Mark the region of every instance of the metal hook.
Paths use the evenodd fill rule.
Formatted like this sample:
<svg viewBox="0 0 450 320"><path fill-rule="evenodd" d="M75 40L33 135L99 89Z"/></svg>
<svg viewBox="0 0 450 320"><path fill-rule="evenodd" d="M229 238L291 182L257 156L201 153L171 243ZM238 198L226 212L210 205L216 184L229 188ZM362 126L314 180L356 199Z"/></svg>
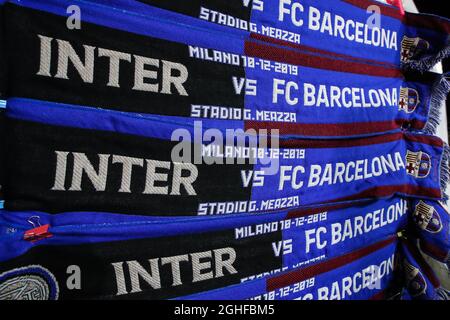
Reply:
<svg viewBox="0 0 450 320"><path fill-rule="evenodd" d="M31 216L27 221L34 227L32 228L40 227L41 225L40 221L40 217L38 216ZM36 223L36 224L34 223L32 219L34 218Z"/></svg>

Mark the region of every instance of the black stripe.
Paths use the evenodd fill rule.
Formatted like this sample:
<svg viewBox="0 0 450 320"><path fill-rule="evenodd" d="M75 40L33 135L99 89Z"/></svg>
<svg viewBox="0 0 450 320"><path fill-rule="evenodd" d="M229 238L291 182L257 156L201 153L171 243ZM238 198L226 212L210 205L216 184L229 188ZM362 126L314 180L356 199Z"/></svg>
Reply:
<svg viewBox="0 0 450 320"><path fill-rule="evenodd" d="M176 142L115 133L103 131L54 126L37 123L7 119L7 175L5 183L5 207L11 210L41 210L49 212L78 211L84 210L157 215L187 215L196 214L199 203L204 202L249 200L252 187L243 188L239 171L252 169L252 164L214 165L201 164L195 165L198 170L198 176L193 185L197 195L189 195L182 185L180 189L181 195L169 195L143 194L147 172L145 159L143 167L134 166L131 182L131 193L119 193L122 177L122 164L111 164L112 155L117 155L171 162L171 151ZM106 191L96 192L90 180L83 174L82 191L51 191L55 181L56 163L56 151L84 152L96 170L98 170L99 154L111 154L109 161ZM156 186L169 186L168 193L171 191L174 164L172 162L170 170L160 168L156 171L168 174L167 182L156 182ZM73 157L71 153L68 157L65 189L68 190L71 184L73 165ZM183 172L184 177L189 172Z"/></svg>
<svg viewBox="0 0 450 320"><path fill-rule="evenodd" d="M16 268L37 264L43 266L53 273L59 283L60 293L60 299L164 299L218 288L233 284L239 283L242 278L281 268L282 264L282 257L275 257L270 243L282 240L281 231L239 240L235 240L233 229L192 235L185 235L152 239L144 239L80 245L48 246L36 246L20 257L0 264L0 273ZM131 294L131 284L126 261L135 260L150 273L150 259L197 253L205 251L207 256L199 261L204 262L211 262L211 268L205 267L202 274L212 271L212 278L201 281L193 282L192 258L180 264L181 285L172 286L173 278L170 264L161 265L161 260L158 261L161 283L161 289L154 289L144 281L140 281L141 292ZM232 248L236 254L236 260L232 265L238 273L231 273L223 269L224 276L218 277L215 271L215 249ZM67 290L66 281L69 276L66 269L71 265L75 265L81 268L81 290ZM116 295L118 291L116 283L114 268L110 263L123 262L123 267L126 284L126 293L122 295ZM229 255L224 255L223 260L229 259Z"/></svg>
<svg viewBox="0 0 450 320"><path fill-rule="evenodd" d="M83 22L80 30L69 30L66 26L66 18L27 8L6 4L5 8L6 18L6 39L8 50L8 61L11 71L9 79L9 96L34 98L36 99L82 105L88 105L133 112L186 116L190 115L191 104L229 106L239 108L244 107L244 95L236 95L231 77L245 77L244 68L190 58L188 45L148 37ZM166 94L133 90L136 59L133 55L179 63L187 68L189 75L183 86L189 96L180 95L172 85L172 94ZM83 45L95 46L94 79L93 83L85 83L73 65L69 62L68 79L55 78L58 62L58 47L56 39L68 41L73 47L83 62L85 58ZM124 61L120 62L120 88L108 86L110 65L108 58L98 56L99 48L103 48L131 54L131 62ZM41 44L38 34L52 38L51 76L36 75L40 68L40 52ZM148 83L159 83L159 91L162 86L162 61L159 68L148 65L144 68L157 72L157 80L147 79ZM177 70L173 70L174 76L178 76Z"/></svg>

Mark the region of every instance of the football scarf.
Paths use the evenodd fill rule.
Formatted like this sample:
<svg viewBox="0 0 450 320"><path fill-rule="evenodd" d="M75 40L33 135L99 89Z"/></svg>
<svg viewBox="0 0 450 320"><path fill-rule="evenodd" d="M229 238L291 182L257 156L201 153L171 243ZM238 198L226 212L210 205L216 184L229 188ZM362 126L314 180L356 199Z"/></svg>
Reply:
<svg viewBox="0 0 450 320"><path fill-rule="evenodd" d="M298 1L282 0L276 1L260 0L248 1L200 0L187 2L182 0L161 1L155 0L101 0L105 3L139 13L165 14L168 18L188 24L207 22L211 25L218 25L244 32L248 37L298 48L307 51L313 51L336 56L353 57L366 60L370 55L370 63L402 65L425 71L442 59L449 55L449 35L450 24L448 19L432 15L407 13L402 14L399 9L376 1L358 0L336 0L326 1L308 0ZM159 13L153 6L169 10L165 13ZM374 10L379 10L380 16L373 16ZM180 17L171 12L181 13L186 17Z"/></svg>
<svg viewBox="0 0 450 320"><path fill-rule="evenodd" d="M411 219L411 224L419 240L420 248L423 252L437 260L450 265L450 214L446 206L440 202L421 200L412 200L411 203L412 212Z"/></svg>
<svg viewBox="0 0 450 320"><path fill-rule="evenodd" d="M90 299L101 298L122 299L169 298L243 283L311 265L352 252L362 247L369 246L394 234L404 226L407 219L406 201L397 198L358 205L333 206L308 210L286 211L270 214L246 216L179 218L151 218L90 212L77 212L54 215L34 211L26 212L3 212L0 218L0 274L32 265L39 265L53 275L59 285L59 298L64 299ZM79 266L81 274L81 290L70 290L66 286L67 270L70 265ZM0 297L7 295L8 287L0 281ZM64 260L59 258L64 251Z"/></svg>
<svg viewBox="0 0 450 320"><path fill-rule="evenodd" d="M240 122L241 127L259 129L279 129L281 134L300 137L331 137L362 136L392 131L402 127L433 133L439 121L439 109L450 87L445 77L431 73L421 77L411 74L403 77L398 69L321 56L316 53L305 54L293 48L285 48L272 44L222 33L214 29L195 28L151 15L137 15L87 2L80 2L83 22L81 30L66 29L66 4L62 0L50 6L51 1L39 2L22 1L16 4L6 4L6 41L10 68L8 96L23 97L133 112L198 119L207 122L224 122L219 126L232 126L234 122ZM16 41L19 34L22 41Z"/></svg>
<svg viewBox="0 0 450 320"><path fill-rule="evenodd" d="M396 237L392 236L379 242L344 255L303 268L233 286L186 296L178 299L195 300L242 300L246 299L255 300L356 300L379 299L388 288L394 279L394 261L397 244Z"/></svg>
<svg viewBox="0 0 450 320"><path fill-rule="evenodd" d="M247 140L243 143L234 140L245 140L246 135L239 131L228 132L210 129L203 131L196 123L178 122L162 122L147 116L105 110L22 99L10 99L7 106L7 150L5 192L5 208L12 210L38 210L50 212L79 211L101 211L135 214L172 215L209 215L268 211L320 204L402 195L441 200L447 179L448 149L437 137L399 132L378 136L347 140L279 140L279 147L275 147L276 139L271 137L269 146L263 143L265 138Z"/></svg>
<svg viewBox="0 0 450 320"><path fill-rule="evenodd" d="M412 300L449 300L449 296L447 291L441 287L440 283L433 271L423 258L417 248L406 240L402 240L401 251L402 267L403 269L405 285Z"/></svg>

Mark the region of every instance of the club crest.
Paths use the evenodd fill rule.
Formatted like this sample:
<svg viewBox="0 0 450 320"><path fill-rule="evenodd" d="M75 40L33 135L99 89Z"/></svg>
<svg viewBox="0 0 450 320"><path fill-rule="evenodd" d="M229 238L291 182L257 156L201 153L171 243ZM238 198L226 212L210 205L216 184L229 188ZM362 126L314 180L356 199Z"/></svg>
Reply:
<svg viewBox="0 0 450 320"><path fill-rule="evenodd" d="M427 284L424 278L419 269L410 264L404 259L404 268L406 284L409 294L413 297L417 297L425 293L427 288Z"/></svg>
<svg viewBox="0 0 450 320"><path fill-rule="evenodd" d="M411 38L404 36L401 43L401 62L408 62L414 57L422 53L428 49L430 45L427 41L420 38L419 37Z"/></svg>
<svg viewBox="0 0 450 320"><path fill-rule="evenodd" d="M418 227L423 230L427 231L431 233L437 233L441 231L443 227L441 220L437 212L432 206L428 205L421 200L416 206L413 215L413 220Z"/></svg>
<svg viewBox="0 0 450 320"><path fill-rule="evenodd" d="M14 269L0 274L0 300L58 300L59 288L57 282L53 274L48 270L38 265L31 265L26 267Z"/></svg>
<svg viewBox="0 0 450 320"><path fill-rule="evenodd" d="M406 156L406 170L407 174L414 176L416 178L423 178L427 177L431 169L431 158L427 153L419 151L420 152L413 152L408 149Z"/></svg>
<svg viewBox="0 0 450 320"><path fill-rule="evenodd" d="M417 90L410 88L401 88L400 90L399 105L399 110L402 110L407 113L411 113L414 112L416 108L420 101L419 99L419 95L417 91Z"/></svg>

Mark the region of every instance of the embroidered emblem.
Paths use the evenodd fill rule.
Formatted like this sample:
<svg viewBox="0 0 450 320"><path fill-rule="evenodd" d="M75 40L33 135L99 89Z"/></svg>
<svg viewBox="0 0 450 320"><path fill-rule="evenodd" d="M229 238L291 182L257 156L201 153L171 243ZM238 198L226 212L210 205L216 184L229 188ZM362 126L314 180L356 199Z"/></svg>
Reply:
<svg viewBox="0 0 450 320"><path fill-rule="evenodd" d="M427 286L427 284L419 269L410 264L405 260L404 261L404 267L406 282L406 286L408 290L408 291L412 297L416 297L421 295L425 293Z"/></svg>
<svg viewBox="0 0 450 320"><path fill-rule="evenodd" d="M38 265L31 265L26 267L18 268L0 274L0 300L57 300L58 298L59 290L57 282L53 274L48 270Z"/></svg>
<svg viewBox="0 0 450 320"><path fill-rule="evenodd" d="M427 153L419 151L420 152L413 152L408 150L406 156L406 168L407 174L414 176L416 178L425 178L429 173L431 169L431 158Z"/></svg>
<svg viewBox="0 0 450 320"><path fill-rule="evenodd" d="M399 110L402 110L407 113L413 113L420 101L418 92L414 89L408 88L401 88L400 91L399 106Z"/></svg>
<svg viewBox="0 0 450 320"><path fill-rule="evenodd" d="M421 200L416 206L413 215L413 220L418 227L423 230L427 231L431 233L437 233L441 231L443 227L441 220L437 212L432 206L428 205Z"/></svg>
<svg viewBox="0 0 450 320"><path fill-rule="evenodd" d="M401 62L408 62L414 57L422 53L430 47L429 43L425 40L422 39L418 37L414 38L411 38L404 36L401 43Z"/></svg>

